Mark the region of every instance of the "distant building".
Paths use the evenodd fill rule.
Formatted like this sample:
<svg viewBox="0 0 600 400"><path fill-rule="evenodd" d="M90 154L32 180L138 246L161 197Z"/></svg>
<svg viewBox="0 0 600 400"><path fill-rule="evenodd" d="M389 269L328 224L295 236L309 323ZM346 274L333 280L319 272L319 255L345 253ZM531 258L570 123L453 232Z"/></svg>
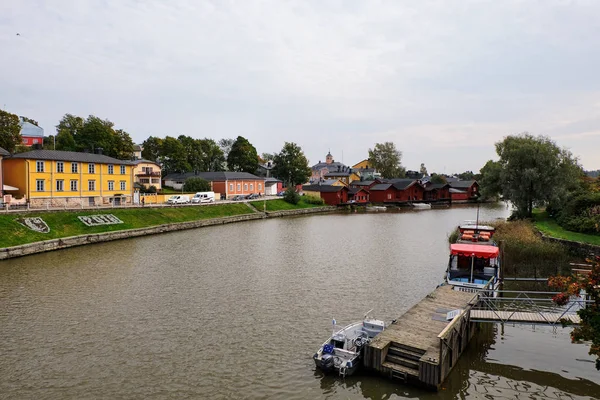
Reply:
<svg viewBox="0 0 600 400"><path fill-rule="evenodd" d="M356 164L352 166L352 170L353 170L359 175L361 180L374 180L381 177L381 175L372 165L368 159L365 159Z"/></svg>
<svg viewBox="0 0 600 400"><path fill-rule="evenodd" d="M343 204L348 202L348 197L349 189L345 186L323 185L314 184L310 185L306 185L302 186L302 190L305 195L310 195L322 198L326 204L331 205L336 205Z"/></svg>
<svg viewBox="0 0 600 400"><path fill-rule="evenodd" d="M177 173L169 174L163 178L164 186L169 186L176 190L181 190L187 179L194 177L198 177L206 180L210 182L214 192L219 194L225 198L229 198L238 195L246 195L256 193L265 194L265 179L249 173L243 172L232 172L226 171L224 172L199 172Z"/></svg>
<svg viewBox="0 0 600 400"><path fill-rule="evenodd" d="M22 143L24 146L43 145L44 135L44 129L20 118L20 123L21 129Z"/></svg>
<svg viewBox="0 0 600 400"><path fill-rule="evenodd" d="M162 188L161 181L161 167L156 163L152 161L140 159L138 159L132 162L134 166L134 183L136 187L148 189L153 185L159 192Z"/></svg>
<svg viewBox="0 0 600 400"><path fill-rule="evenodd" d="M450 188L450 193L452 202L465 202L479 198L479 184L474 180L463 181L457 180L458 181L449 182Z"/></svg>
<svg viewBox="0 0 600 400"><path fill-rule="evenodd" d="M342 163L334 161L333 157L330 152L326 156L326 161L324 162L319 161L319 162L311 167L311 174L310 183L317 184L320 180L326 179L324 176L332 172L338 172L346 170L350 168ZM333 178L333 176L330 177Z"/></svg>
<svg viewBox="0 0 600 400"><path fill-rule="evenodd" d="M136 144L134 144L133 149L134 147L134 151L133 153L134 159L139 160L143 159L142 158L142 156L143 146Z"/></svg>
<svg viewBox="0 0 600 400"><path fill-rule="evenodd" d="M255 173L256 176L268 178L272 177L272 171L274 167L273 161L269 161L263 164L259 164L257 169Z"/></svg>

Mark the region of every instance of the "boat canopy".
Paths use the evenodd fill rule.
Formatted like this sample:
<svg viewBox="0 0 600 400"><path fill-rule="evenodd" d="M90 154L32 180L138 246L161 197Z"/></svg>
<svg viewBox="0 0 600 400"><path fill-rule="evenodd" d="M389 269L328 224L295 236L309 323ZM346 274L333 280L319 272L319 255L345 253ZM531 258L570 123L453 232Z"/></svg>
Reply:
<svg viewBox="0 0 600 400"><path fill-rule="evenodd" d="M454 244L451 244L451 254L454 255L466 256L469 257L474 256L478 258L493 258L498 257L499 252L499 248L495 246L484 245L474 244L469 244L458 243Z"/></svg>

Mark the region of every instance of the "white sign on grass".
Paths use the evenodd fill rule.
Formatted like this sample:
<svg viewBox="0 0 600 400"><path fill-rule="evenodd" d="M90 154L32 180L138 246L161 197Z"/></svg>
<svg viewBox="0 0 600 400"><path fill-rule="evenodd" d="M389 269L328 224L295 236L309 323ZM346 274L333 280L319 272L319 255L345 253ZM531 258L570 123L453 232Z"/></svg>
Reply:
<svg viewBox="0 0 600 400"><path fill-rule="evenodd" d="M80 216L78 217L84 224L91 227L92 226L119 224L124 223L120 219L115 216L111 214L103 214L99 215Z"/></svg>
<svg viewBox="0 0 600 400"><path fill-rule="evenodd" d="M50 229L46 223L42 218L38 217L29 217L27 218L18 218L16 221L22 225L34 231L42 233L49 233Z"/></svg>

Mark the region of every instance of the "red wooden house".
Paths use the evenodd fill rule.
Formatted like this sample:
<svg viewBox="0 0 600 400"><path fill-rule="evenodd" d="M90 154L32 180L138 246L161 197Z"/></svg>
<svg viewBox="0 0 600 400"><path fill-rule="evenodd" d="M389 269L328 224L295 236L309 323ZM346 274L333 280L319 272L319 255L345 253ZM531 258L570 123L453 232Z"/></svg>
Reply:
<svg viewBox="0 0 600 400"><path fill-rule="evenodd" d="M353 201L356 203L365 203L369 202L370 199L370 195L369 191L363 188L358 188L354 187L356 188L350 188L349 191L349 201Z"/></svg>
<svg viewBox="0 0 600 400"><path fill-rule="evenodd" d="M322 198L327 205L336 205L343 204L348 202L348 197L349 189L345 186L323 185L302 185L302 190L305 195L309 195L318 196Z"/></svg>
<svg viewBox="0 0 600 400"><path fill-rule="evenodd" d="M386 180L386 183L376 184L370 188L370 201L375 203L398 202L423 201L425 189L417 180L407 179L394 179L390 180Z"/></svg>
<svg viewBox="0 0 600 400"><path fill-rule="evenodd" d="M450 189L450 185L446 183L435 184L429 183L425 186L424 199L426 201L451 201Z"/></svg>
<svg viewBox="0 0 600 400"><path fill-rule="evenodd" d="M452 201L463 201L474 200L479 197L479 184L474 180L467 181L458 181L450 183L450 193Z"/></svg>

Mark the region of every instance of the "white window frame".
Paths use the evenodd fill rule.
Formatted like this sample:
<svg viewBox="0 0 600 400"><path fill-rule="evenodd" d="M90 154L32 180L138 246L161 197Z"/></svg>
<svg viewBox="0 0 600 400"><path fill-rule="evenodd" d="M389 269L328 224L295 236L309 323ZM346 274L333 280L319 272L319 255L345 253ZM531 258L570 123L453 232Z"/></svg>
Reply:
<svg viewBox="0 0 600 400"><path fill-rule="evenodd" d="M60 161L57 161L56 166L56 172L59 173L64 173L64 162Z"/></svg>
<svg viewBox="0 0 600 400"><path fill-rule="evenodd" d="M78 180L71 180L70 183L70 187L71 191L75 192L78 191Z"/></svg>
<svg viewBox="0 0 600 400"><path fill-rule="evenodd" d="M45 169L45 162L43 161L38 161L40 160L36 161L36 172L41 173L43 173Z"/></svg>
<svg viewBox="0 0 600 400"><path fill-rule="evenodd" d="M244 183L244 191L248 191L248 184L246 183Z"/></svg>
<svg viewBox="0 0 600 400"><path fill-rule="evenodd" d="M36 191L39 192L44 192L45 190L45 180L43 179L36 179Z"/></svg>
<svg viewBox="0 0 600 400"><path fill-rule="evenodd" d="M91 192L96 190L95 183L97 181L93 180L88 180L88 191L90 191Z"/></svg>
<svg viewBox="0 0 600 400"><path fill-rule="evenodd" d="M108 190L110 191L114 191L114 181L110 180L112 181L108 181Z"/></svg>
<svg viewBox="0 0 600 400"><path fill-rule="evenodd" d="M126 181L120 181L120 190L125 191L126 189Z"/></svg>
<svg viewBox="0 0 600 400"><path fill-rule="evenodd" d="M108 174L114 174L114 165L108 165Z"/></svg>
<svg viewBox="0 0 600 400"><path fill-rule="evenodd" d="M237 186L237 191L241 191L241 183L238 183Z"/></svg>
<svg viewBox="0 0 600 400"><path fill-rule="evenodd" d="M230 191L234 191L234 184L232 183L230 183L229 189Z"/></svg>
<svg viewBox="0 0 600 400"><path fill-rule="evenodd" d="M120 167L120 171L121 175L127 174L126 173L126 167L125 165L121 165Z"/></svg>
<svg viewBox="0 0 600 400"><path fill-rule="evenodd" d="M56 191L59 192L63 192L64 190L64 180L60 179L61 180L56 180ZM60 189L59 187L60 185Z"/></svg>
<svg viewBox="0 0 600 400"><path fill-rule="evenodd" d="M262 190L262 184L260 183L258 183L258 189L259 191Z"/></svg>
<svg viewBox="0 0 600 400"><path fill-rule="evenodd" d="M88 174L95 174L95 164L93 163L89 163L88 166Z"/></svg>
<svg viewBox="0 0 600 400"><path fill-rule="evenodd" d="M253 191L254 190L254 186L252 182L250 185L250 191Z"/></svg>
<svg viewBox="0 0 600 400"><path fill-rule="evenodd" d="M78 163L74 162L72 162L71 165L71 173L78 173Z"/></svg>

